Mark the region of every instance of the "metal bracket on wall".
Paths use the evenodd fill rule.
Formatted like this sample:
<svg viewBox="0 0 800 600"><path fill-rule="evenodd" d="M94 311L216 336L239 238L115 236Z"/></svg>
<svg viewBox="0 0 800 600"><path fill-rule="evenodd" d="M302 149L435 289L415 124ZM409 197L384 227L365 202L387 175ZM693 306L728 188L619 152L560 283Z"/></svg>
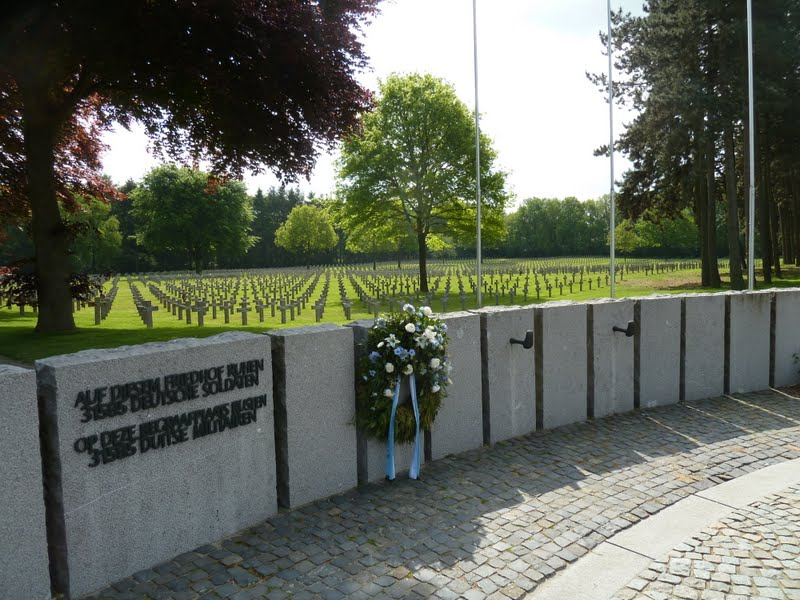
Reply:
<svg viewBox="0 0 800 600"><path fill-rule="evenodd" d="M533 330L527 330L526 333L525 338L522 340L511 338L510 341L511 344L518 344L522 345L524 349L529 349L533 347Z"/></svg>
<svg viewBox="0 0 800 600"><path fill-rule="evenodd" d="M623 329L623 328L617 326L613 326L612 329L613 332L617 332L624 333L628 337L632 337L636 332L635 321L628 321L627 328Z"/></svg>

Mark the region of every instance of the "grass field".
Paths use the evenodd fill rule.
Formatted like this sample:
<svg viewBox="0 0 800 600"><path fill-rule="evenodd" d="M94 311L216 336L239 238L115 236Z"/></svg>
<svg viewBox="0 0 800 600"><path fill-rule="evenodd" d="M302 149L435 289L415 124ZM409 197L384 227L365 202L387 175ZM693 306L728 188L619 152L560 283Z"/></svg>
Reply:
<svg viewBox="0 0 800 600"><path fill-rule="evenodd" d="M267 309L264 322L259 322L256 312L250 313L247 326L242 326L240 315L231 315L230 324L224 324L221 313L214 321L208 313L203 328L181 321L163 308L153 314L153 328L146 328L137 313L130 288L125 278L120 278L116 299L108 316L100 325L94 325L94 309L88 308L75 312L76 332L44 335L35 332L36 316L28 306L24 315L20 315L17 307L0 309L0 356L26 365L40 358L92 348L107 348L188 337L205 337L231 330L240 330L259 333L274 329L315 324L314 312L309 306L292 322L288 317L285 325L280 323L279 313L272 319ZM616 286L616 297L642 296L657 293L682 293L720 290L699 287L700 272L696 268L679 271L658 274L628 273ZM610 296L610 289L603 284L600 288L577 290L570 294L565 286L563 296L556 287L550 297L543 288L538 302L553 300L585 300ZM323 322L342 324L347 322L339 294L336 279L331 280ZM489 279L497 273L509 272L531 264L531 261L494 260L485 262L484 271ZM350 320L371 318L366 305L360 302L350 281L345 277L343 281L347 296L354 301ZM771 287L800 287L800 268L784 266L784 278L772 282ZM396 271L397 263L378 265L388 273L404 272L412 277L416 272L416 264L404 263L402 271ZM551 259L546 263L552 268L572 265L576 259ZM519 293L513 304L532 304L537 302L535 293L531 288L526 302ZM453 289L447 311L462 310L457 294ZM435 312L441 312L441 290L434 295L432 306ZM324 276L317 283L310 297L317 299L322 291ZM476 308L474 293L467 293L467 309ZM498 303L494 295L484 294L484 306ZM510 297L499 298L499 304L511 304ZM156 298L143 289L147 298L157 305ZM370 273L366 266L357 271L366 277ZM381 312L388 311L388 302L380 305ZM723 272L723 285L727 288L727 272ZM765 286L757 282L758 289Z"/></svg>

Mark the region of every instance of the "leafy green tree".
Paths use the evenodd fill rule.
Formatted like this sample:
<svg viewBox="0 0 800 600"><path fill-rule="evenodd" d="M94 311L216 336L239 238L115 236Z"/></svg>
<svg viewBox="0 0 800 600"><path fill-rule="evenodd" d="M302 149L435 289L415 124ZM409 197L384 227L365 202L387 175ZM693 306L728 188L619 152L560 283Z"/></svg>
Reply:
<svg viewBox="0 0 800 600"><path fill-rule="evenodd" d="M195 0L191 1L91 0L80 1L18 0L4 3L0 23L0 172L3 181L11 158L31 213L38 279L38 331L74 330L68 274L69 237L61 218L56 195L62 183L79 170L80 163L69 158L71 139L78 147L94 136L91 128L116 120L126 126L135 120L142 124L156 147L178 160L207 160L216 172L239 174L243 169L262 170L264 165L281 175L310 173L321 145L330 146L356 123L358 114L369 105L369 96L355 78L366 61L357 30L376 10L377 0L262 0ZM54 592L62 592L66 584L61 579L53 582ZM71 193L85 189L86 177L74 177L82 186Z"/></svg>
<svg viewBox="0 0 800 600"><path fill-rule="evenodd" d="M252 226L252 233L259 238L252 248L247 252L246 261L247 266L255 268L285 265L291 257L287 250L275 245L275 234L280 226L285 222L293 208L304 201L303 195L298 189L283 186L270 188L266 194L259 188L253 198L254 220Z"/></svg>
<svg viewBox="0 0 800 600"><path fill-rule="evenodd" d="M649 218L650 216L647 212L644 217L635 224L641 238L643 246L649 248L657 248L661 250L658 254L662 256L697 256L698 248L698 231L690 209L685 209L677 217L670 219Z"/></svg>
<svg viewBox="0 0 800 600"><path fill-rule="evenodd" d="M635 226L627 219L615 226L615 246L617 251L623 256L629 256L639 249L643 244L641 237L637 234Z"/></svg>
<svg viewBox="0 0 800 600"><path fill-rule="evenodd" d="M630 80L629 99L640 112L620 139L619 149L630 157L634 166L624 177L619 199L626 216L637 220L648 208L669 219L687 207L692 208L701 238L702 285L720 286L716 249L716 214L719 192L715 179L716 167L715 141L719 124L719 106L715 87L720 78L719 30L713 25L716 18L707 0L658 0L649 4L647 16L621 19L617 44L629 49L633 44L638 51L625 53L621 59Z"/></svg>
<svg viewBox="0 0 800 600"><path fill-rule="evenodd" d="M648 209L670 219L690 207L699 232L703 285L718 286L720 282L717 260L718 205L725 200L727 251L731 260L731 282L734 289L743 287L740 254L742 200L749 185L747 178L747 48L745 3L737 0L650 0L644 3L645 16L614 13L615 59L623 76L617 78L615 99L639 112L619 141L618 148L634 165L624 176L619 198L626 216L636 220ZM757 219L765 279L769 280L771 267L779 268L777 244L782 240L784 255L800 258L800 208L794 191L800 183L800 105L796 100L800 87L799 13L796 0L763 0L755 4L753 13L756 114ZM593 78L605 93L605 76L596 76Z"/></svg>
<svg viewBox="0 0 800 600"><path fill-rule="evenodd" d="M122 241L119 222L112 212L112 205L99 198L75 194L68 204L62 202L60 209L63 222L70 235L70 253L71 271L96 272L116 269L116 260L120 252ZM8 225L3 232L3 241L0 252L0 264L15 264L29 270L34 260L33 256L34 248L29 225Z"/></svg>
<svg viewBox="0 0 800 600"><path fill-rule="evenodd" d="M221 182L198 170L172 165L162 165L149 172L138 187L133 191L134 215L139 224L137 242L152 252L167 252L180 254L191 267L199 271L212 265L217 255L241 256L254 244L255 238L249 234L253 217L251 201L242 182L233 180Z"/></svg>
<svg viewBox="0 0 800 600"><path fill-rule="evenodd" d="M347 231L347 239L345 247L347 251L358 254L365 254L372 258L374 270L376 267L376 255L389 252L396 251L400 240L403 236L403 232L399 232L395 229L388 225L382 228L369 226L364 224L359 224Z"/></svg>
<svg viewBox="0 0 800 600"><path fill-rule="evenodd" d="M516 256L555 256L605 254L608 250L608 223L609 219L608 200L604 199L580 202L574 197L563 199L550 199L532 198L525 200L515 212L507 216L508 241L507 248L510 254Z"/></svg>
<svg viewBox="0 0 800 600"><path fill-rule="evenodd" d="M291 252L305 255L307 264L312 254L329 250L335 247L338 239L333 227L333 220L327 211L319 207L308 204L301 204L293 208L284 224L279 227L275 235L275 244Z"/></svg>
<svg viewBox="0 0 800 600"><path fill-rule="evenodd" d="M79 196L75 198L76 209L68 211L64 209L62 217L67 226L74 231L75 236L71 246L71 256L76 270L95 272L113 269L115 258L120 254L122 243L122 236L118 219L111 214L112 209L109 204L98 198Z"/></svg>
<svg viewBox="0 0 800 600"><path fill-rule="evenodd" d="M128 179L118 190L120 198L110 201L111 213L118 220L120 232L122 237L121 250L119 254L115 259L115 269L120 272L136 272L152 270L157 270L160 266L156 258L136 242L137 224L135 220L132 193L138 187L134 179Z"/></svg>
<svg viewBox="0 0 800 600"><path fill-rule="evenodd" d="M340 192L347 213L367 227L380 227L390 223L398 232L409 226L416 236L420 273L420 290L427 291L427 259L429 236L445 234L457 239L474 239L476 227L475 178L475 125L472 113L457 97L451 85L431 75L390 75L381 83L374 111L363 115L360 130L344 140L339 166ZM481 154L482 226L488 241L503 231L503 212L508 196L504 189L506 174L494 168L496 154L487 136L481 135L480 144Z"/></svg>
<svg viewBox="0 0 800 600"><path fill-rule="evenodd" d="M685 209L681 214L674 218L665 218L652 211L646 211L642 218L633 221L628 219L621 221L615 229L616 243L617 250L626 255L671 257L682 256L697 256L698 250L698 231L690 209Z"/></svg>
<svg viewBox="0 0 800 600"><path fill-rule="evenodd" d="M373 269L377 269L377 261L380 256L386 257L391 254L398 254L409 246L408 239L413 233L405 222L400 229L395 223L387 222L376 225L361 220L358 215L351 214L346 208L345 203L340 197L333 197L327 200L327 208L334 221L334 228L344 240L344 249L351 254L364 255L373 262ZM416 246L412 239L411 247Z"/></svg>
<svg viewBox="0 0 800 600"><path fill-rule="evenodd" d="M0 246L0 265L22 265L33 262L34 249L28 230L22 225L8 225L3 228Z"/></svg>

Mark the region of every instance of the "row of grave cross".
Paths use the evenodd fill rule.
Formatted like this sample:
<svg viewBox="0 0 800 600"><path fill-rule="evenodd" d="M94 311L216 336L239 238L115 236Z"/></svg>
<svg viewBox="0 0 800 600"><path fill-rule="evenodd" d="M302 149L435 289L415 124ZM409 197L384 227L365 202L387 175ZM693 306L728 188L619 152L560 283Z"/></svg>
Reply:
<svg viewBox="0 0 800 600"><path fill-rule="evenodd" d="M72 304L73 313L91 306L94 310L94 324L99 325L107 318L110 312L117 294L120 275L116 275L112 280L111 285L108 291L99 294L90 300L84 301L73 299Z"/></svg>
<svg viewBox="0 0 800 600"><path fill-rule="evenodd" d="M206 315L210 312L212 320L217 320L218 313L222 313L225 324L229 324L232 316L239 313L242 326L248 325L250 312L256 311L259 322L264 322L267 308L272 319L279 311L282 325L287 323L287 316L292 321L304 311L308 302L321 277L321 271L292 283L287 287L273 287L273 291L285 290L286 295L278 297L266 295L266 286L261 286L252 282L222 286L216 286L209 292L196 284L191 285L171 283L164 283L164 291L153 281L147 282L147 287L150 292L161 304L167 312L192 325L192 314L196 316L197 325L203 327ZM317 320L321 320L324 309L330 275L328 273L323 289L323 294L314 304ZM220 294L220 290L225 290L230 296L226 297ZM248 289L253 293L252 297L248 295ZM239 297L239 291L242 287L242 293Z"/></svg>

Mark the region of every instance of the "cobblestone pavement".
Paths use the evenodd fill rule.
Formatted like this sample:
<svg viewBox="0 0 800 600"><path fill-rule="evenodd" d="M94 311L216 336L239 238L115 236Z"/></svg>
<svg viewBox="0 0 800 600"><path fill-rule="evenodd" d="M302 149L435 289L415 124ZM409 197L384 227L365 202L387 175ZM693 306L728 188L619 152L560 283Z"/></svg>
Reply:
<svg viewBox="0 0 800 600"><path fill-rule="evenodd" d="M800 401L775 392L764 392L626 414L538 433L425 465L421 482L405 481L368 486L279 515L219 542L199 548L119 582L91 597L136 598L350 598L518 598L607 538L688 495L765 466L800 457Z"/></svg>
<svg viewBox="0 0 800 600"><path fill-rule="evenodd" d="M686 543L676 547L665 561L656 561L615 595L614 600L665 600L674 598L692 600L730 600L761 599L800 600L800 486L795 486L785 491L754 503L728 517L722 519L720 523L705 529Z"/></svg>

